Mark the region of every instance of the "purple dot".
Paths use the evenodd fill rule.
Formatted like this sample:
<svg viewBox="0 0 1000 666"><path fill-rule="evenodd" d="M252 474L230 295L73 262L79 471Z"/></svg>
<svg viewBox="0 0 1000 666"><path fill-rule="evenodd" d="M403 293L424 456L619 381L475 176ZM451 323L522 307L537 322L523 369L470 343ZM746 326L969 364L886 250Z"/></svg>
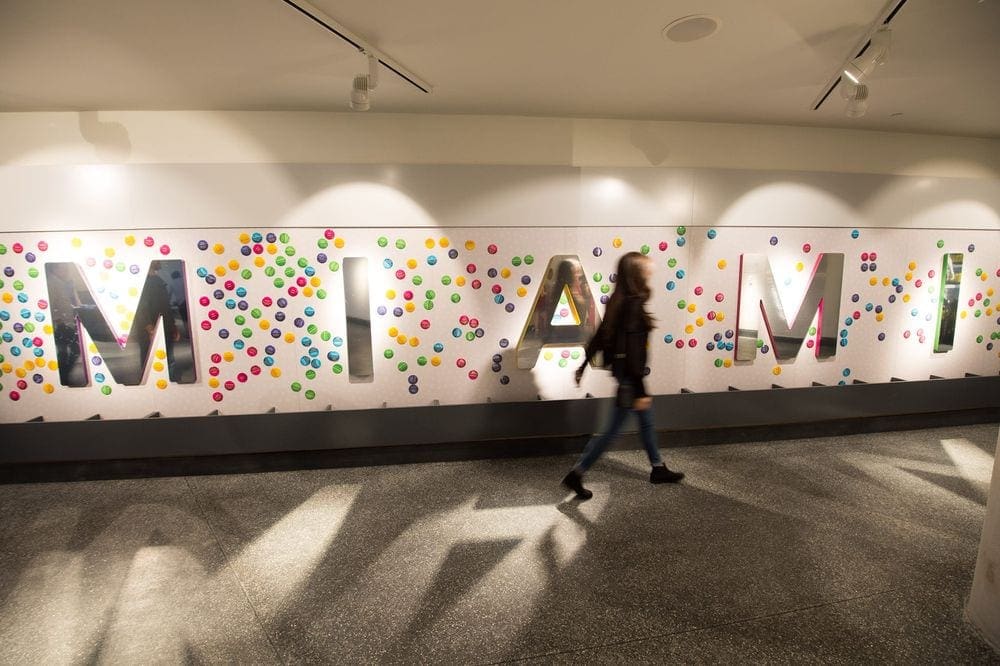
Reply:
<svg viewBox="0 0 1000 666"><path fill-rule="evenodd" d="M198 249L203 251L207 250L209 246L207 241L205 240L198 240L197 245Z"/></svg>
<svg viewBox="0 0 1000 666"><path fill-rule="evenodd" d="M319 253L316 258L318 263L322 264L327 262L327 255L324 253Z"/></svg>
<svg viewBox="0 0 1000 666"><path fill-rule="evenodd" d="M276 328L272 328L271 331L271 336L274 338L280 338L282 334L280 329Z"/></svg>
<svg viewBox="0 0 1000 666"><path fill-rule="evenodd" d="M97 366L101 366L102 361L100 357L95 355L96 356L93 356L91 360L93 365Z"/></svg>
<svg viewBox="0 0 1000 666"><path fill-rule="evenodd" d="M885 337L885 333L884 332L880 332L877 337L879 341L884 341Z"/></svg>
<svg viewBox="0 0 1000 666"><path fill-rule="evenodd" d="M219 330L218 334L221 339L226 339L229 337L229 333L228 329L223 328Z"/></svg>
<svg viewBox="0 0 1000 666"><path fill-rule="evenodd" d="M507 338L501 338L499 342L499 346L502 348L507 348L509 344L509 342Z"/></svg>
<svg viewBox="0 0 1000 666"><path fill-rule="evenodd" d="M250 246L245 245L243 246L242 246L240 251L243 256L249 256L252 252Z"/></svg>
<svg viewBox="0 0 1000 666"><path fill-rule="evenodd" d="M418 393L419 389L417 385L415 384L411 384L408 389L410 394L414 394Z"/></svg>
<svg viewBox="0 0 1000 666"><path fill-rule="evenodd" d="M393 312L394 316L399 317L403 316L403 309L400 307L394 307Z"/></svg>
<svg viewBox="0 0 1000 666"><path fill-rule="evenodd" d="M409 384L416 384L418 381L418 377L415 375L409 375L407 379Z"/></svg>
<svg viewBox="0 0 1000 666"><path fill-rule="evenodd" d="M523 285L527 285L530 284L531 280L530 276L526 275L522 276L521 281Z"/></svg>
<svg viewBox="0 0 1000 666"><path fill-rule="evenodd" d="M778 244L778 239L776 236L772 236L769 240L770 245L775 246Z"/></svg>
<svg viewBox="0 0 1000 666"><path fill-rule="evenodd" d="M498 354L494 354L492 358L492 362L496 364L498 364L502 362L502 355Z"/></svg>
<svg viewBox="0 0 1000 666"><path fill-rule="evenodd" d="M294 327L300 328L304 326L305 322L303 318L299 317L298 317L293 320Z"/></svg>
<svg viewBox="0 0 1000 666"><path fill-rule="evenodd" d="M272 231L266 235L266 240L268 243L272 243L276 242L277 238L276 233L275 235Z"/></svg>
<svg viewBox="0 0 1000 666"><path fill-rule="evenodd" d="M284 297L280 297L276 302L279 308L283 308L287 307L287 301Z"/></svg>
<svg viewBox="0 0 1000 666"><path fill-rule="evenodd" d="M25 260L29 263L34 263L36 259L36 258L34 254L35 253L29 252L25 254Z"/></svg>
<svg viewBox="0 0 1000 666"><path fill-rule="evenodd" d="M286 318L286 314L283 312L279 311L274 314L275 321L276 320L282 323Z"/></svg>
<svg viewBox="0 0 1000 666"><path fill-rule="evenodd" d="M376 311L380 316L384 316L387 312L387 308L385 306L379 305L381 306L378 306Z"/></svg>
<svg viewBox="0 0 1000 666"><path fill-rule="evenodd" d="M607 295L602 295L600 299L601 303L606 305L609 301L609 296Z"/></svg>
<svg viewBox="0 0 1000 666"><path fill-rule="evenodd" d="M513 303L507 303L505 307L505 308L508 313L513 312L515 308Z"/></svg>
<svg viewBox="0 0 1000 666"><path fill-rule="evenodd" d="M454 248L449 250L448 254L449 258L454 259L458 257L458 251Z"/></svg>

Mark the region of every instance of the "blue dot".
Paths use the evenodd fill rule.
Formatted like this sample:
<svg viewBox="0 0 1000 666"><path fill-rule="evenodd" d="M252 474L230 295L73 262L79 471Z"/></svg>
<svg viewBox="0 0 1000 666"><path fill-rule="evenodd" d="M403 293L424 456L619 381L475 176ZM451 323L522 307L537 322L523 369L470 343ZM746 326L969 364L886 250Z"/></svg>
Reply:
<svg viewBox="0 0 1000 666"><path fill-rule="evenodd" d="M264 365L269 367L274 365L274 361L273 357L269 356L265 356L263 360Z"/></svg>
<svg viewBox="0 0 1000 666"><path fill-rule="evenodd" d="M263 238L262 234L259 232L253 232L251 236L251 240L255 243L260 243ZM273 242L270 238L268 242ZM269 234L269 236L271 235L273 234Z"/></svg>
<svg viewBox="0 0 1000 666"><path fill-rule="evenodd" d="M440 342L436 342L433 346L434 351L438 353L442 352L444 348L444 344Z"/></svg>
<svg viewBox="0 0 1000 666"><path fill-rule="evenodd" d="M845 377L849 377L851 373L851 371L849 368L845 368L842 372L842 375Z"/></svg>
<svg viewBox="0 0 1000 666"><path fill-rule="evenodd" d="M311 362L311 366L316 369L317 369L321 368L322 364L321 360L317 358L313 358Z"/></svg>
<svg viewBox="0 0 1000 666"><path fill-rule="evenodd" d="M775 246L778 244L778 239L776 236L772 236L769 240L770 245Z"/></svg>
<svg viewBox="0 0 1000 666"><path fill-rule="evenodd" d="M685 276L685 271L681 269L676 271L675 276L679 279L683 279Z"/></svg>
<svg viewBox="0 0 1000 666"><path fill-rule="evenodd" d="M391 259L386 257L383 261L383 266L385 269L389 269L393 267L393 263Z"/></svg>
<svg viewBox="0 0 1000 666"><path fill-rule="evenodd" d="M246 296L247 292L246 288L242 286L241 286L237 288L235 293L238 297L243 298Z"/></svg>
<svg viewBox="0 0 1000 666"><path fill-rule="evenodd" d="M670 291L674 290L676 287L676 283L673 281L668 281L666 284L666 288L669 292Z"/></svg>
<svg viewBox="0 0 1000 666"><path fill-rule="evenodd" d="M707 238L712 239L716 238L717 234L717 233L715 229L709 229L707 232Z"/></svg>
<svg viewBox="0 0 1000 666"><path fill-rule="evenodd" d="M338 352L334 351L330 351L327 355L328 360L335 362L339 360L340 359L340 355Z"/></svg>
<svg viewBox="0 0 1000 666"><path fill-rule="evenodd" d="M315 309L311 306L306 306L304 309L304 315L312 317L315 313Z"/></svg>
<svg viewBox="0 0 1000 666"><path fill-rule="evenodd" d="M458 338L462 336L462 331L460 328L456 327L452 329L452 333L453 337Z"/></svg>
<svg viewBox="0 0 1000 666"><path fill-rule="evenodd" d="M851 232L851 236L854 240L855 239L859 238L860 234L859 230L855 229L854 228Z"/></svg>
<svg viewBox="0 0 1000 666"><path fill-rule="evenodd" d="M334 346L337 347L341 347L343 344L343 338L339 336L335 336L332 341Z"/></svg>
<svg viewBox="0 0 1000 666"><path fill-rule="evenodd" d="M104 374L99 372L94 375L95 382L102 383L104 382L106 378Z"/></svg>
<svg viewBox="0 0 1000 666"><path fill-rule="evenodd" d="M843 338L841 339L840 340L840 346L845 347L848 345L848 340L847 338Z"/></svg>
<svg viewBox="0 0 1000 666"><path fill-rule="evenodd" d="M678 237L676 241L676 245L679 247L683 247L686 243L686 239L683 237Z"/></svg>
<svg viewBox="0 0 1000 666"><path fill-rule="evenodd" d="M244 349L245 345L244 341L242 339L238 339L234 341L233 345L235 349L240 350Z"/></svg>
<svg viewBox="0 0 1000 666"><path fill-rule="evenodd" d="M437 261L437 260L436 256L432 255L431 255L427 257L427 261L428 265L432 266L436 265Z"/></svg>

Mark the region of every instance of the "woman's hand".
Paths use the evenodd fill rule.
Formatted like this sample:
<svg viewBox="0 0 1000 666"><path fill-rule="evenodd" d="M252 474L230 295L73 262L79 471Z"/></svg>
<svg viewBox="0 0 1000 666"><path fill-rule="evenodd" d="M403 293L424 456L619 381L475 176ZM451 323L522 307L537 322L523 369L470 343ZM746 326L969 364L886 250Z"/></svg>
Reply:
<svg viewBox="0 0 1000 666"><path fill-rule="evenodd" d="M576 370L575 375L575 381L577 386L579 386L581 382L585 369L586 363L581 366Z"/></svg>
<svg viewBox="0 0 1000 666"><path fill-rule="evenodd" d="M644 411L652 406L652 397L648 396L644 396L646 397L636 398L634 405L634 409L640 411Z"/></svg>

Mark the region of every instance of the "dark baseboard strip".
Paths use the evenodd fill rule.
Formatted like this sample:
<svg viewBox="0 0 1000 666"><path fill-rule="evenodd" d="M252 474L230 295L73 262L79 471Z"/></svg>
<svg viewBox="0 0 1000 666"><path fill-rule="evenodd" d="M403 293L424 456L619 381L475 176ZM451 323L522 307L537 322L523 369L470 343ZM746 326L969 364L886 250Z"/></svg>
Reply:
<svg viewBox="0 0 1000 666"><path fill-rule="evenodd" d="M225 474L237 474L314 469L565 455L581 453L589 435L561 436L446 443L242 454L69 462L28 463L0 465L0 484L36 483ZM990 423L1000 422L1000 409L987 408L957 411L841 419L803 423L665 431L659 433L661 445L665 449L705 445L747 442L765 442ZM641 448L637 434L624 435L614 448L619 449Z"/></svg>

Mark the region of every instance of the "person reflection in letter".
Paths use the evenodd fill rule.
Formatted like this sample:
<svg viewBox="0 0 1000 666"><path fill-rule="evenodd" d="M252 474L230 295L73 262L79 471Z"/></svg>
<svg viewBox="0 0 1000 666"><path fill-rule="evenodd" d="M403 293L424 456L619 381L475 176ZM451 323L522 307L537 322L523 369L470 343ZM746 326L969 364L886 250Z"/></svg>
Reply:
<svg viewBox="0 0 1000 666"><path fill-rule="evenodd" d="M585 500L592 497L592 492L583 487L582 476L597 460L618 434L630 412L635 412L641 424L641 437L651 465L650 482L655 484L680 481L684 473L669 470L663 463L657 444L652 411L652 399L645 390L644 379L647 357L648 335L654 322L644 306L651 294L648 281L652 273L652 260L637 252L628 252L618 262L616 287L608 303L603 323L588 345L584 362L576 372L575 378L578 385L588 363L598 350L612 356L611 369L620 386L609 424L606 431L591 438L577 463L561 483L575 492L578 499Z"/></svg>
<svg viewBox="0 0 1000 666"><path fill-rule="evenodd" d="M151 345L156 332L156 326L158 319L162 318L165 336L164 340L169 368L174 368L174 346L180 337L180 332L177 326L174 312L171 306L171 298L167 283L159 274L162 266L159 260L153 260L150 265L143 291L144 297L134 319L145 323L145 329L139 340L141 357L143 364L147 361Z"/></svg>

